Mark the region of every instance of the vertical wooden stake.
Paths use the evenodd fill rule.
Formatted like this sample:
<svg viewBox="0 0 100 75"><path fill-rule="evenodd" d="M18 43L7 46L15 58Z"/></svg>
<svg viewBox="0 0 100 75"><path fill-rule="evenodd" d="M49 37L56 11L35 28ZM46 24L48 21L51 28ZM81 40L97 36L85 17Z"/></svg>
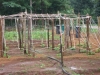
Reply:
<svg viewBox="0 0 100 75"><path fill-rule="evenodd" d="M89 52L90 51L89 46L89 18L86 19L87 27L87 36L86 40L87 48L87 52Z"/></svg>
<svg viewBox="0 0 100 75"><path fill-rule="evenodd" d="M24 54L26 54L26 16L24 16L23 23L23 42Z"/></svg>
<svg viewBox="0 0 100 75"><path fill-rule="evenodd" d="M78 28L79 26L78 31L78 35L79 47L79 53L80 51L80 36L81 38L80 32L81 28L80 27L80 14L78 14Z"/></svg>
<svg viewBox="0 0 100 75"><path fill-rule="evenodd" d="M0 57L3 57L3 33L2 30L3 32L2 25L2 18L0 18Z"/></svg>
<svg viewBox="0 0 100 75"><path fill-rule="evenodd" d="M50 20L52 21L52 50L54 50L54 20Z"/></svg>
<svg viewBox="0 0 100 75"><path fill-rule="evenodd" d="M98 19L98 31L100 34L100 16L96 18Z"/></svg>
<svg viewBox="0 0 100 75"><path fill-rule="evenodd" d="M18 37L19 43L19 47L21 50L21 30L20 23L20 19L18 19L17 27L18 33Z"/></svg>
<svg viewBox="0 0 100 75"><path fill-rule="evenodd" d="M48 33L47 32L48 38L48 49L49 47L49 24L48 27L47 31Z"/></svg>

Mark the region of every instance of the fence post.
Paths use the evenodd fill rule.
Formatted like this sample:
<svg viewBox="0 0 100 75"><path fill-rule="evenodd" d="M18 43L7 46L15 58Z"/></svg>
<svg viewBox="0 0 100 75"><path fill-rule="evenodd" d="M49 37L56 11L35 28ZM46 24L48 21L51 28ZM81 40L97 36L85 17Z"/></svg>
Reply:
<svg viewBox="0 0 100 75"><path fill-rule="evenodd" d="M0 57L3 57L3 30L2 27L3 29L2 22L2 18L0 16Z"/></svg>
<svg viewBox="0 0 100 75"><path fill-rule="evenodd" d="M98 33L100 33L100 15L98 18L97 16L98 24Z"/></svg>
<svg viewBox="0 0 100 75"><path fill-rule="evenodd" d="M89 45L89 23L90 17L87 16L86 20L87 28L87 35L86 39L87 49L87 53L90 52Z"/></svg>
<svg viewBox="0 0 100 75"><path fill-rule="evenodd" d="M52 21L52 50L54 50L54 20L50 20Z"/></svg>

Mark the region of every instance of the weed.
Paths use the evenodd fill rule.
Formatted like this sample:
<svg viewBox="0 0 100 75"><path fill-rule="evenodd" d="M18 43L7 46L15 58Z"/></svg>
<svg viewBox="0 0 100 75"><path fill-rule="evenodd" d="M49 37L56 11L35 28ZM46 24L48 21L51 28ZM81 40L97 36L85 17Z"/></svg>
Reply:
<svg viewBox="0 0 100 75"><path fill-rule="evenodd" d="M90 51L86 54L91 55L95 55L95 52L91 51Z"/></svg>
<svg viewBox="0 0 100 75"><path fill-rule="evenodd" d="M42 68L45 67L45 64L40 64L41 69Z"/></svg>
<svg viewBox="0 0 100 75"><path fill-rule="evenodd" d="M57 51L61 49L59 47L55 47L54 50L58 50Z"/></svg>
<svg viewBox="0 0 100 75"><path fill-rule="evenodd" d="M62 56L61 55L61 53L55 55L58 57Z"/></svg>
<svg viewBox="0 0 100 75"><path fill-rule="evenodd" d="M86 50L80 50L80 53L86 53L88 51Z"/></svg>
<svg viewBox="0 0 100 75"><path fill-rule="evenodd" d="M99 53L100 53L100 48L99 48L94 52Z"/></svg>
<svg viewBox="0 0 100 75"><path fill-rule="evenodd" d="M41 44L41 47L45 47L45 44Z"/></svg>
<svg viewBox="0 0 100 75"><path fill-rule="evenodd" d="M70 50L75 50L75 47L70 47Z"/></svg>

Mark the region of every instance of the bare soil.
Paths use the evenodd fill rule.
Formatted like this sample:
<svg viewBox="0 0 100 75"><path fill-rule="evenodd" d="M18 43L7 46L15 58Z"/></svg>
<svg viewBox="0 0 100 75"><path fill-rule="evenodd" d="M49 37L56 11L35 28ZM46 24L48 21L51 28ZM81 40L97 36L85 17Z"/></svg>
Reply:
<svg viewBox="0 0 100 75"><path fill-rule="evenodd" d="M34 46L35 44L35 51L37 51L37 54L36 52L34 57L33 54L34 52L31 53L31 55L25 54L18 48L18 45L16 41L7 41L7 45L9 48L7 52L8 53L8 57L0 58L0 75L66 75L68 74L63 74L63 72L62 72L60 63L56 61L49 58L48 59L48 55L49 57L53 57L59 60L60 62L60 55L59 51L53 50L50 48L48 49L46 45L47 45L45 40L45 43L44 41L45 46L41 46L41 42L36 40L33 41L35 41ZM77 46L76 50L68 50L64 52L64 58L63 56L64 65L64 69L69 73L72 75L100 75L100 53L95 53L95 55L88 55L85 53L79 53L78 47ZM91 41L92 40L95 44L99 44L94 40L92 39L94 38L90 38L90 43ZM57 47L59 43L60 42L56 40L55 43L55 44ZM91 49L95 50L96 46L92 45ZM75 38L76 45L78 44L78 40L79 39Z"/></svg>

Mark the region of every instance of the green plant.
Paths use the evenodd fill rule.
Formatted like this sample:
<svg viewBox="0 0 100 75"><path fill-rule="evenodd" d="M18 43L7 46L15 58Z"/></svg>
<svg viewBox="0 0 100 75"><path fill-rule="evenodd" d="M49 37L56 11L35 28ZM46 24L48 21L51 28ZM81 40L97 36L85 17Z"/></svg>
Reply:
<svg viewBox="0 0 100 75"><path fill-rule="evenodd" d="M80 53L86 53L88 51L86 50L80 50Z"/></svg>
<svg viewBox="0 0 100 75"><path fill-rule="evenodd" d="M41 47L45 47L45 44L41 44Z"/></svg>
<svg viewBox="0 0 100 75"><path fill-rule="evenodd" d="M95 52L91 51L87 52L88 55L95 55Z"/></svg>
<svg viewBox="0 0 100 75"><path fill-rule="evenodd" d="M70 47L70 50L75 50L75 47Z"/></svg>
<svg viewBox="0 0 100 75"><path fill-rule="evenodd" d="M4 51L3 57L8 57L7 52L8 51Z"/></svg>
<svg viewBox="0 0 100 75"><path fill-rule="evenodd" d="M84 48L88 47L87 46L85 42L82 46Z"/></svg>
<svg viewBox="0 0 100 75"><path fill-rule="evenodd" d="M55 47L54 50L58 50L57 51L61 49L59 47Z"/></svg>
<svg viewBox="0 0 100 75"><path fill-rule="evenodd" d="M45 67L45 64L40 64L41 69L42 68Z"/></svg>
<svg viewBox="0 0 100 75"><path fill-rule="evenodd" d="M6 46L5 49L6 51L9 50L9 47Z"/></svg>
<svg viewBox="0 0 100 75"><path fill-rule="evenodd" d="M61 55L61 53L56 54L57 57L60 57Z"/></svg>
<svg viewBox="0 0 100 75"><path fill-rule="evenodd" d="M84 44L79 44L76 46L82 47L83 45Z"/></svg>
<svg viewBox="0 0 100 75"><path fill-rule="evenodd" d="M100 48L99 48L95 50L96 53L100 53Z"/></svg>

